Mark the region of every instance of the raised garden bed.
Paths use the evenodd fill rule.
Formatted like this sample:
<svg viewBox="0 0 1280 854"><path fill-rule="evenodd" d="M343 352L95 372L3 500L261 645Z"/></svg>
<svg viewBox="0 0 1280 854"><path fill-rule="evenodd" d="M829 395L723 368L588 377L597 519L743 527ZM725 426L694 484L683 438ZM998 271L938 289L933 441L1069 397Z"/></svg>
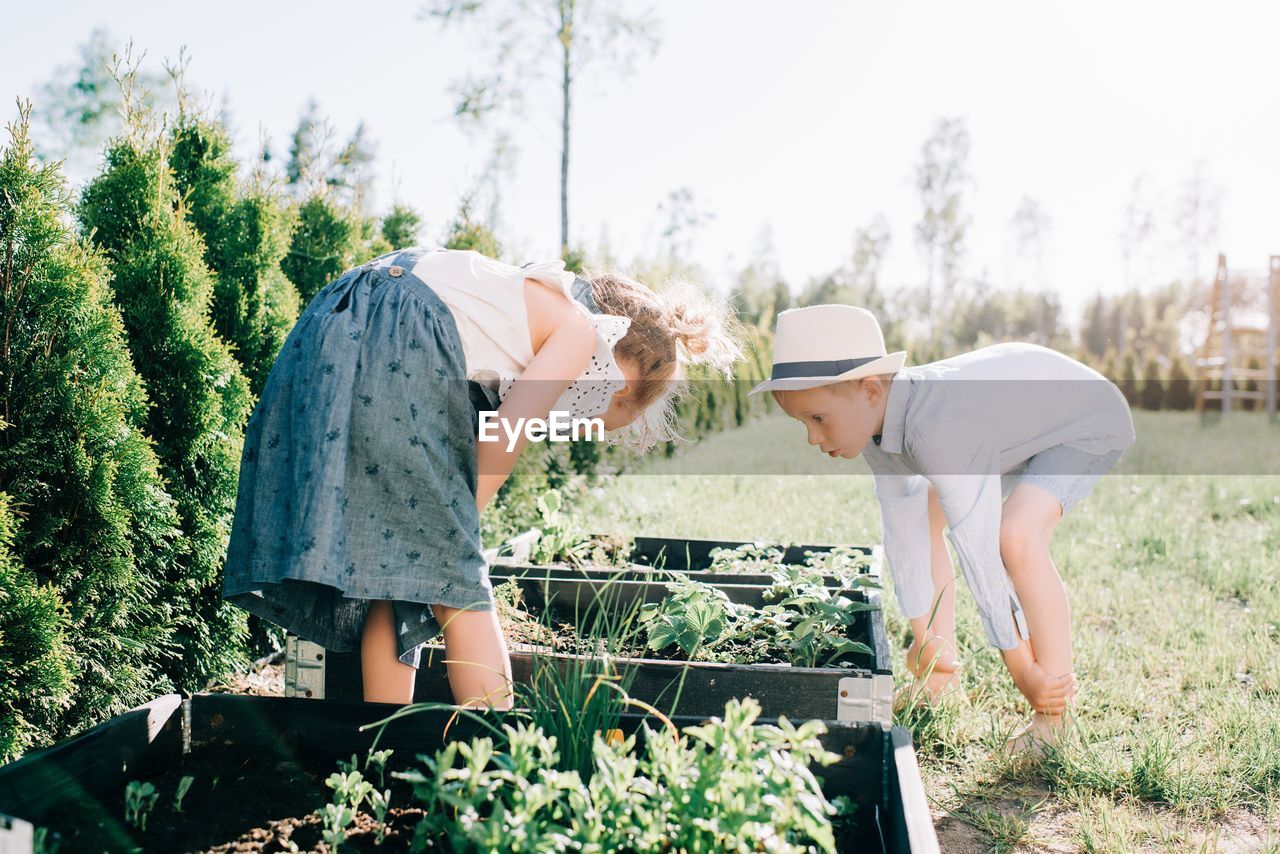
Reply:
<svg viewBox="0 0 1280 854"><path fill-rule="evenodd" d="M321 821L314 812L332 799L324 781L340 759L366 755L375 731L360 732L360 725L380 720L396 710L393 706L200 693L186 701L173 694L115 718L81 735L0 768L0 812L59 833L62 851L290 850L285 839L308 851L319 846ZM878 724L846 725L830 723L821 745L841 757L835 764L814 769L828 798L844 797L857 807L839 830L841 851L935 852L937 843L907 730ZM444 734L452 710L438 709L405 717L388 725L376 745L404 759L477 735L479 725L460 716ZM382 845L374 847L372 821L356 821L343 850L407 850L412 828L423 815L390 783L398 810L388 814L390 832ZM126 789L131 781L151 783L157 796L144 831L126 821ZM179 813L172 808L176 790L184 777L193 777ZM0 850L19 839L23 822L11 822L18 832L0 830ZM625 714L619 728L627 735L640 729L643 717ZM683 717L672 722L682 728L700 720Z"/></svg>
<svg viewBox="0 0 1280 854"><path fill-rule="evenodd" d="M623 674L629 694L670 714L715 715L732 698L753 697L760 702L766 717L785 716L793 720L891 721L893 682L878 589L854 588L846 596L869 609L853 612L845 638L867 650L841 655L839 665L817 667L778 663L735 663L678 660L678 656L654 654L642 648L610 649L610 664ZM666 581L641 571L607 579L567 568L555 573L528 566L507 576L531 611L550 618L544 621L586 626L601 609L630 614L646 603L657 604L670 597ZM325 652L314 644L293 643L289 659L294 673L308 672L313 681L306 688L293 681L293 692L344 700L359 700L363 695L359 653ZM552 658L562 669L581 666L583 646L530 648L512 637L511 654L514 681L527 681L539 659ZM425 647L413 697L418 702L452 702L441 645ZM764 585L712 584L731 603L758 609L767 603Z"/></svg>
<svg viewBox="0 0 1280 854"><path fill-rule="evenodd" d="M693 580L719 584L747 584L768 585L773 581L767 571L754 572L715 570L718 555L722 564L728 552L759 553L766 550L778 555L777 562L789 566L803 566L811 555L829 555L837 551L861 556L867 563L865 573L876 580L880 579L881 551L879 546L823 544L809 545L785 545L754 542L664 537L633 537L623 555L613 555L614 564L600 565L587 562L579 566L534 563L529 557L538 532L531 531L509 540L491 553L491 576L497 578L536 571L540 574L570 573L586 577L622 576L634 580L642 579L648 570L657 569L685 573ZM586 540L608 542L610 538L603 535L590 535ZM840 578L827 574L826 581L839 584Z"/></svg>

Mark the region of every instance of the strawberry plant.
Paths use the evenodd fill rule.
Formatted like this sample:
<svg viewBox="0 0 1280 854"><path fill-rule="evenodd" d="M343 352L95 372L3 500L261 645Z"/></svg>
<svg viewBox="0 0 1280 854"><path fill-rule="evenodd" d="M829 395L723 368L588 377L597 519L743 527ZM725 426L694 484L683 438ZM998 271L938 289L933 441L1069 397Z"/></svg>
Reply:
<svg viewBox="0 0 1280 854"><path fill-rule="evenodd" d="M808 667L829 666L845 655L859 653L874 654L868 645L847 638L848 630L855 623L857 613L877 609L876 605L863 601L856 601L844 595L855 587L876 585L866 579L858 579L859 583L848 583L835 590L828 588L824 582L822 571L814 568L780 566L773 573L774 584L766 591L765 598L779 601L765 609L777 608L779 614L786 614L786 626L774 632L769 641L794 665Z"/></svg>
<svg viewBox="0 0 1280 854"><path fill-rule="evenodd" d="M785 547L768 545L761 543L748 543L735 548L712 548L710 571L727 574L755 574L768 575L784 565ZM847 546L836 546L827 551L805 551L804 566L845 582L866 575L871 562L871 557L860 550Z"/></svg>
<svg viewBox="0 0 1280 854"><path fill-rule="evenodd" d="M724 592L710 585L690 581L684 576L680 576L666 585L672 595L658 603L648 603L641 608L640 621L647 631L647 645L654 650L662 650L674 644L692 658L699 650L713 646L724 637L731 623L737 620L739 614Z"/></svg>
<svg viewBox="0 0 1280 854"><path fill-rule="evenodd" d="M842 545L834 547L828 551L805 551L805 566L826 575L833 576L847 583L857 582L856 586L879 586L866 577L871 564L871 556L858 549Z"/></svg>
<svg viewBox="0 0 1280 854"><path fill-rule="evenodd" d="M748 663L766 660L784 661L800 667L831 666L850 654L874 654L868 645L847 638L860 612L879 607L847 596L858 586L879 586L863 576L832 590L824 583L823 569L777 565L772 570L773 583L765 593L765 600L774 600L760 608L731 602L722 590L708 584L692 581L677 572L666 587L672 594L659 602L646 604L641 611L640 625L647 633L647 648L660 652L676 645L688 659Z"/></svg>
<svg viewBox="0 0 1280 854"><path fill-rule="evenodd" d="M559 490L552 488L539 495L535 502L538 512L537 537L530 549L529 560L536 565L566 564L572 566L591 565L626 565L633 541L625 536L591 537L586 535L563 509L563 497Z"/></svg>
<svg viewBox="0 0 1280 854"><path fill-rule="evenodd" d="M776 546L769 546L758 542L745 544L735 548L716 548L711 550L710 555L712 560L709 571L731 574L767 574L776 566L781 565L786 551Z"/></svg>

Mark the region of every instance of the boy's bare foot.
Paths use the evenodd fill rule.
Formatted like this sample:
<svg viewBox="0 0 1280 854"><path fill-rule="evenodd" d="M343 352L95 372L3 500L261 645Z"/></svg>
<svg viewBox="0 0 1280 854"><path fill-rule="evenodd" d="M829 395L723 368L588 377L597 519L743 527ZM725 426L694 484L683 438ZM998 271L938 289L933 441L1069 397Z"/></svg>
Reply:
<svg viewBox="0 0 1280 854"><path fill-rule="evenodd" d="M1062 733L1063 725L1061 715L1047 715L1037 711L1025 726L1006 741L1006 749L1010 754L1040 760L1046 756L1048 747L1057 743Z"/></svg>

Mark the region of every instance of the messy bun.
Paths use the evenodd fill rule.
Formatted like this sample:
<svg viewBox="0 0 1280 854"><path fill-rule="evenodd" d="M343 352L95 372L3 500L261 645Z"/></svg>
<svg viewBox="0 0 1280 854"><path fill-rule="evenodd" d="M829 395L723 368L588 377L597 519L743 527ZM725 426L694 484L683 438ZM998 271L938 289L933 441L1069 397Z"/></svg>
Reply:
<svg viewBox="0 0 1280 854"><path fill-rule="evenodd" d="M615 345L615 355L636 365L639 375L632 399L638 416L619 438L625 443L644 450L676 437L674 406L687 389L686 366L702 365L729 380L735 363L743 358L740 329L729 306L707 290L686 282L671 282L657 292L632 277L616 272L602 272L589 275L594 300L602 312L630 318L628 333Z"/></svg>
<svg viewBox="0 0 1280 854"><path fill-rule="evenodd" d="M672 284L660 294L659 298L667 308L669 329L680 346L684 363L704 364L728 378L732 377L733 366L743 355L730 308L707 292L686 283Z"/></svg>

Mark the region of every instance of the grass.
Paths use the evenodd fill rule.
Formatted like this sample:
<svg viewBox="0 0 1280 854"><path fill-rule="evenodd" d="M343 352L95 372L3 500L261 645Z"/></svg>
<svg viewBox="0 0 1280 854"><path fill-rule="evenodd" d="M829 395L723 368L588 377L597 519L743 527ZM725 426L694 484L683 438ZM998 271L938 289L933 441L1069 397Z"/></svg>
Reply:
<svg viewBox="0 0 1280 854"><path fill-rule="evenodd" d="M912 731L944 851L1064 850L1280 851L1280 492L1280 474L1232 474L1236 471L1280 471L1274 464L1280 428L1246 413L1203 427L1191 414L1135 412L1139 444L1059 526L1052 553L1070 594L1078 691L1071 731L1061 748L1039 764L1008 758L997 748L1031 713L993 648L987 646L971 596L961 591L956 604L965 701L898 715ZM600 487L578 511L587 530L634 534L860 543L879 542L879 516L869 473L861 461L834 461L805 446L800 427L778 415L692 445L675 458L655 460ZM910 636L893 595L885 595L886 619L899 675ZM1228 472L1215 474L1134 474L1161 469ZM713 474L760 470L777 474Z"/></svg>

